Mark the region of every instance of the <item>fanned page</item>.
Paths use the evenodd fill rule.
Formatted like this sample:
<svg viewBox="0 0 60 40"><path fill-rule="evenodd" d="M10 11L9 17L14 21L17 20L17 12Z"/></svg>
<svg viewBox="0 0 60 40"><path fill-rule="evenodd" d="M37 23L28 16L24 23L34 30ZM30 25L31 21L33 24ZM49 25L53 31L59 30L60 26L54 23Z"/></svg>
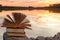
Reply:
<svg viewBox="0 0 60 40"><path fill-rule="evenodd" d="M0 40L60 40L60 0L0 0Z"/></svg>

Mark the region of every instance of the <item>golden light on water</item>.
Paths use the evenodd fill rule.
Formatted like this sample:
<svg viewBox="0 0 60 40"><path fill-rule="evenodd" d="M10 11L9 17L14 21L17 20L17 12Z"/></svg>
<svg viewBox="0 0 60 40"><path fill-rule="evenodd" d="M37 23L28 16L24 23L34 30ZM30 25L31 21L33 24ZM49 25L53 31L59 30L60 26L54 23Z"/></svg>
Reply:
<svg viewBox="0 0 60 40"><path fill-rule="evenodd" d="M53 17L47 17L46 20L49 21L55 21L57 20Z"/></svg>
<svg viewBox="0 0 60 40"><path fill-rule="evenodd" d="M47 13L49 12L46 13L42 16L40 20L42 22L39 22L43 24L41 25L46 25L46 27L48 27L52 26L50 27L59 26L60 20L59 16L53 13Z"/></svg>
<svg viewBox="0 0 60 40"><path fill-rule="evenodd" d="M56 19L52 13L46 13L45 16L44 20L45 19L48 21L55 21Z"/></svg>
<svg viewBox="0 0 60 40"><path fill-rule="evenodd" d="M48 27L51 26L55 26L57 21L58 21L56 18L49 16L44 19Z"/></svg>

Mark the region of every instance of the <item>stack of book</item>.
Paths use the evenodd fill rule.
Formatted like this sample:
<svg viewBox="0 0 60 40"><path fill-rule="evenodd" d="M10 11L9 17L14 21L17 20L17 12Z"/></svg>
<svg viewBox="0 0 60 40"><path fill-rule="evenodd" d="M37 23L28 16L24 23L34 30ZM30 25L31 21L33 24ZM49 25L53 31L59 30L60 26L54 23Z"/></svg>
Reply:
<svg viewBox="0 0 60 40"><path fill-rule="evenodd" d="M26 36L25 33L24 29L26 28L26 29L31 29L29 28L30 25L29 24L26 24L28 22L29 23L28 21L25 21L26 15L22 14L22 13L12 13L13 18L12 19L10 15L7 15L7 16L9 19L5 18L2 27L6 27L7 28L7 34L8 34L8 36L13 36L14 37L15 36L15 37L24 37ZM11 19L9 20L9 19ZM12 20L10 21L10 20ZM28 26L28 27L27 27Z"/></svg>

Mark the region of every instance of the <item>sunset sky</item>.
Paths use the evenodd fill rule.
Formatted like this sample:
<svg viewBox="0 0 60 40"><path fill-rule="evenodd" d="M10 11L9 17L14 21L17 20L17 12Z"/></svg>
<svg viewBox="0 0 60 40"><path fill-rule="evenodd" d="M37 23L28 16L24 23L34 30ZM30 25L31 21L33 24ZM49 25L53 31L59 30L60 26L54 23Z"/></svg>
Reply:
<svg viewBox="0 0 60 40"><path fill-rule="evenodd" d="M52 11L52 13L47 10L33 10L31 11L27 10L19 11L21 10L17 11L4 11L0 12L0 27L3 20L6 16L8 13L11 17L11 13L14 12L22 13L28 16L26 17L31 21L32 27L31 26L32 30L30 30L26 29L26 34L31 37L35 37L41 35L42 36L46 36L44 37L49 36L53 36L59 32L60 32L60 13L53 13ZM4 6L27 6L40 7L49 6L49 4L59 4L60 2L60 0L0 0L0 4L2 4ZM2 28L0 28L0 32L1 34L0 35L2 35L2 33L6 30Z"/></svg>
<svg viewBox="0 0 60 40"><path fill-rule="evenodd" d="M49 4L59 4L60 2L60 0L0 0L0 5L2 2L2 5L14 5L18 6L16 5L23 6L36 6L34 7L39 6L49 6Z"/></svg>
<svg viewBox="0 0 60 40"><path fill-rule="evenodd" d="M54 3L60 3L60 0L0 0L1 1L9 1L20 2L33 2L44 3L51 3L49 4Z"/></svg>

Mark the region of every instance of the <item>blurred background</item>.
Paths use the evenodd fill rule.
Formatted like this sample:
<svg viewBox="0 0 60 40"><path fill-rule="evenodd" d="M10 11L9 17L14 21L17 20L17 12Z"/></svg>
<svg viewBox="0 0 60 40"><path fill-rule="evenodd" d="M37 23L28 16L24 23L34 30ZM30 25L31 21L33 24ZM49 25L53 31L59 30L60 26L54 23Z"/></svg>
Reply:
<svg viewBox="0 0 60 40"><path fill-rule="evenodd" d="M3 25L4 19L4 17L5 19L7 14L11 16L12 18L12 14L10 13L15 12L22 13L26 15L27 15L27 19L29 19L32 26L32 28L31 26L32 30L25 29L26 34L28 37L32 37L36 38L37 36L41 36L48 37L53 36L59 32L60 32L60 12L58 11L57 10L58 9L53 10L30 10L32 11L27 10L23 10L21 11L22 10L14 11L4 11L0 12L0 26ZM4 6L24 6L25 7L29 6L38 7L48 7L53 6L56 7L53 5L58 5L59 4L60 6L60 0L29 0L31 1L27 0L0 0L0 4L2 4ZM4 28L0 27L0 37L1 35L0 39L3 35L3 34L6 30L6 28Z"/></svg>

